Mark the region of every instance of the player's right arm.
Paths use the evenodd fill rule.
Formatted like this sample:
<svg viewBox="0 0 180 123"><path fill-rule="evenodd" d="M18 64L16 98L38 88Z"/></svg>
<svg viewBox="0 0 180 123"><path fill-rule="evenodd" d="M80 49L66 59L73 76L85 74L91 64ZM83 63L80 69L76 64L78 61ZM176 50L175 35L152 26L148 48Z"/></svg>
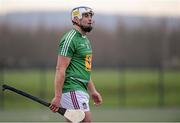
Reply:
<svg viewBox="0 0 180 123"><path fill-rule="evenodd" d="M60 101L62 93L62 89L64 84L65 76L65 72L71 60L71 58L59 55L58 56L56 70L54 83L55 93L54 97L51 102L50 109L54 112L58 111L58 109L60 105Z"/></svg>

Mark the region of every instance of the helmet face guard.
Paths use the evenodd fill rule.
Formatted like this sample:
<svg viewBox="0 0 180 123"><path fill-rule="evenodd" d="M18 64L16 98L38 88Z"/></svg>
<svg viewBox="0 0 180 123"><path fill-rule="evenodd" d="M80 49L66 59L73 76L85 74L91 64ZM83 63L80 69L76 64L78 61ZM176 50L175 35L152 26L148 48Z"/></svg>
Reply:
<svg viewBox="0 0 180 123"><path fill-rule="evenodd" d="M74 18L75 17L79 17L77 18L82 19L82 15L85 13L92 13L90 14L94 15L94 13L92 9L88 7L82 6L80 7L74 8L71 13L71 19L73 22Z"/></svg>

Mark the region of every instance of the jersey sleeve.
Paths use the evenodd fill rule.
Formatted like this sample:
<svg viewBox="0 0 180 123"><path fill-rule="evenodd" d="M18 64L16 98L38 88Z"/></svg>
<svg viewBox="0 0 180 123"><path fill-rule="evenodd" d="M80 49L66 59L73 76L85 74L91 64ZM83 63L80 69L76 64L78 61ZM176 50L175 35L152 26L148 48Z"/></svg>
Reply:
<svg viewBox="0 0 180 123"><path fill-rule="evenodd" d="M70 57L72 57L75 51L75 46L73 42L73 39L66 40L66 38L62 40L61 40L59 44L58 55Z"/></svg>

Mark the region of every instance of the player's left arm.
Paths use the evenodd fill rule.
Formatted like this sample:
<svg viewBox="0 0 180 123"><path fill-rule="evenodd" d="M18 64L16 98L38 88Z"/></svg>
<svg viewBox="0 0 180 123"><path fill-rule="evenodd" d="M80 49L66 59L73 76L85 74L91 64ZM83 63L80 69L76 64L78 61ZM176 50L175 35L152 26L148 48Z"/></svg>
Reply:
<svg viewBox="0 0 180 123"><path fill-rule="evenodd" d="M90 77L90 81L88 83L88 89L91 96L93 100L95 105L100 105L102 102L102 98L100 94L96 89L94 84L91 78Z"/></svg>

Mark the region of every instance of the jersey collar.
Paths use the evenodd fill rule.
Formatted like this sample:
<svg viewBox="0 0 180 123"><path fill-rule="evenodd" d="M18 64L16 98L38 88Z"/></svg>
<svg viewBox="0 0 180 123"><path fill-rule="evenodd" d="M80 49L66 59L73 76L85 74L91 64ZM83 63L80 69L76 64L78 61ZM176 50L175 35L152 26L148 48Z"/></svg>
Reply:
<svg viewBox="0 0 180 123"><path fill-rule="evenodd" d="M86 38L86 35L82 35L79 31L74 28L72 29L75 30L77 34L83 38Z"/></svg>

